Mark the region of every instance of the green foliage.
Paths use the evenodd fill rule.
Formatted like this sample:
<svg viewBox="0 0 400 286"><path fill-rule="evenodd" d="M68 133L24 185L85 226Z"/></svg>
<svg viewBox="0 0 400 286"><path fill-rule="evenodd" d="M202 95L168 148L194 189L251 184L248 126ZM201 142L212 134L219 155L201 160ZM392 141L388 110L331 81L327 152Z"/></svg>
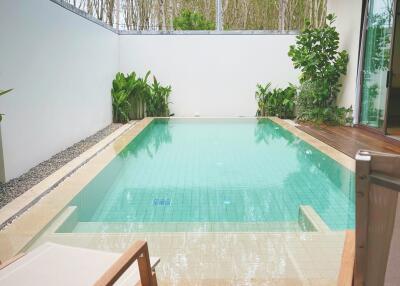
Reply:
<svg viewBox="0 0 400 286"><path fill-rule="evenodd" d="M0 90L0 96L1 96L7 93L12 91L14 89L9 89L7 90Z"/></svg>
<svg viewBox="0 0 400 286"><path fill-rule="evenodd" d="M195 12L193 12L187 9L183 9L185 10L182 10L179 16L174 18L173 21L173 25L175 30L214 30L215 28L215 23L212 22L207 20L206 19L202 14Z"/></svg>
<svg viewBox="0 0 400 286"><path fill-rule="evenodd" d="M363 98L363 104L362 108L365 108L367 112L363 112L363 117L364 121L365 119L369 122L373 122L377 124L377 126L382 126L384 123L384 110L381 108L377 108L377 106L376 101L379 95L379 87L376 83L371 85L365 84L363 86L363 94L366 98ZM369 75L368 72L364 74L364 79L367 84L368 82L367 77L368 79Z"/></svg>
<svg viewBox="0 0 400 286"><path fill-rule="evenodd" d="M169 116L168 102L168 98L171 92L171 86L165 87L161 86L155 78L152 85L148 85L148 78L150 75L150 71L146 73L144 78L138 77L135 72L129 74L117 73L116 77L113 81L111 93L112 97L113 117L114 122L119 122L124 123L134 119L140 119L146 116Z"/></svg>
<svg viewBox="0 0 400 286"><path fill-rule="evenodd" d="M305 24L305 28L296 38L296 45L290 46L289 55L293 62L295 68L301 70L300 82L301 86L298 98L296 101L298 119L303 120L307 120L322 123L342 124L349 121L347 115L351 109L341 108L337 108L336 103L337 97L341 87L339 80L341 76L347 73L348 53L344 50L339 52L339 34L333 24L336 17L332 14L327 15L327 23L320 28L312 28L307 20Z"/></svg>
<svg viewBox="0 0 400 286"><path fill-rule="evenodd" d="M131 107L129 114L129 119L140 119L146 116L145 111L145 104L146 100L150 95L150 91L151 93L150 87L148 83L148 79L150 75L150 71L148 71L144 78L137 77L133 71L130 75L132 79L135 83L134 87L129 95L129 100Z"/></svg>
<svg viewBox="0 0 400 286"><path fill-rule="evenodd" d="M295 101L297 115L297 119L301 121L310 121L319 124L344 125L352 123L352 107L348 108L340 107L335 106L337 105L324 106L320 106L315 104L315 100L318 96L318 84L309 81L302 84L299 91Z"/></svg>
<svg viewBox="0 0 400 286"><path fill-rule="evenodd" d="M129 110L131 106L129 102L129 96L130 92L133 88L134 84L129 75L125 77L125 75L121 73L117 73L115 79L113 80L111 93L112 97L113 121L118 122L124 123L129 121Z"/></svg>
<svg viewBox="0 0 400 286"><path fill-rule="evenodd" d="M283 89L279 88L270 89L272 83L269 83L264 86L260 84L257 85L257 90L255 95L258 105L257 116L277 116L283 118L294 118L294 101L296 94L296 88L290 84L287 88Z"/></svg>
<svg viewBox="0 0 400 286"><path fill-rule="evenodd" d="M159 83L155 77L153 77L153 83L150 88L150 93L146 100L146 110L147 116L168 116L169 114L168 99L171 92L171 86L163 86Z"/></svg>
<svg viewBox="0 0 400 286"><path fill-rule="evenodd" d="M374 14L369 18L368 35L368 41L366 44L369 49L368 54L372 53L367 61L366 65L364 67L367 73L374 73L377 71L385 71L388 69L390 61L391 49L390 45L391 39L391 33L389 28L392 15L392 11L388 11L388 12L380 14Z"/></svg>

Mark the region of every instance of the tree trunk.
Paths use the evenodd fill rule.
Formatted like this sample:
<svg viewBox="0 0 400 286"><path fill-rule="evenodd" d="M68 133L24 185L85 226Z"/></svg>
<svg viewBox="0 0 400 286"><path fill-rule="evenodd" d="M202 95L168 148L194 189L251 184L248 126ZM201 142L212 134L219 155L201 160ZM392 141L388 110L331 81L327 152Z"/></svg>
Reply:
<svg viewBox="0 0 400 286"><path fill-rule="evenodd" d="M280 0L279 5L279 29L280 31L284 31L285 29L285 25L286 11L288 2L287 1L289 0Z"/></svg>

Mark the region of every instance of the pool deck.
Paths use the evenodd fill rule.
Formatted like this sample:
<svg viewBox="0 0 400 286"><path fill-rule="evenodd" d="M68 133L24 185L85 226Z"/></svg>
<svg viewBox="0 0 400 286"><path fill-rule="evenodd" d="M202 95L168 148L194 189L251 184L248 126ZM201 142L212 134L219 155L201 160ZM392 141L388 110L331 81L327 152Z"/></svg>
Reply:
<svg viewBox="0 0 400 286"><path fill-rule="evenodd" d="M148 242L150 255L160 257L161 261L156 269L159 285L279 285L292 286L296 285L313 286L336 285L340 266L345 233L332 231L328 233L310 232L268 232L262 233L238 232L175 232L121 233L117 234L101 233L63 234L51 233L45 234L36 241L32 249L47 241L67 245L118 252L122 252L136 240L144 240Z"/></svg>
<svg viewBox="0 0 400 286"><path fill-rule="evenodd" d="M297 128L321 141L347 155L352 158L354 158L358 150L362 149L389 153L400 154L400 141L386 136L369 131L359 127L331 126L319 126L308 124L300 124Z"/></svg>
<svg viewBox="0 0 400 286"><path fill-rule="evenodd" d="M46 240L70 245L114 251L122 251L134 240L143 239L149 242L150 255L161 257L161 262L157 269L160 285L230 285L234 284L255 285L335 285L339 269L344 238L344 231L288 232L153 232L131 233L55 233L53 224L57 219L53 220L77 193L93 178L136 136L151 122L153 118L146 118L133 126L129 126L119 133L114 134L115 138L101 142L71 166L64 170L64 180L60 173L51 176L28 192L0 210L0 220L6 219L15 212L19 216L9 225L0 231L0 259L5 260L22 251L28 251ZM326 154L350 170L354 170L354 160L330 146L295 127L292 123L276 118L270 118L276 123L287 129L300 138ZM33 204L29 205L40 194L46 194Z"/></svg>

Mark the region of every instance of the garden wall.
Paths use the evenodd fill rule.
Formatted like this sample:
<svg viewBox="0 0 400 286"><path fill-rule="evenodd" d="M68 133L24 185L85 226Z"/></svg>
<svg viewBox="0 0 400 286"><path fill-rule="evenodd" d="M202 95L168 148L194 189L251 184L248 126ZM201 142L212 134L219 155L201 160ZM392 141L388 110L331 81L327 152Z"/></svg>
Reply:
<svg viewBox="0 0 400 286"><path fill-rule="evenodd" d="M244 34L222 35L209 33L211 34L155 35L119 35L120 49L119 67L122 72L136 71L144 76L148 69L164 84L172 85L171 103L170 110L177 116L230 116L254 116L257 109L257 105L254 96L257 83L273 82L273 86L286 86L288 82L297 83L299 73L295 71L287 54L290 44L295 43L295 35L275 34Z"/></svg>
<svg viewBox="0 0 400 286"><path fill-rule="evenodd" d="M111 123L111 105L110 90L112 80L118 68L118 35L67 10L48 0L0 0L0 89L14 88L14 91L0 98L0 112L5 114L1 127L4 170L2 177L8 180L20 175L39 163Z"/></svg>
<svg viewBox="0 0 400 286"><path fill-rule="evenodd" d="M360 31L362 8L362 0L329 0L327 4L328 13L334 13L337 17L335 24L340 35L340 48L348 50L349 56L349 62L346 76L342 78L343 87L338 99L338 104L347 107L352 106L355 116L355 118L358 113L357 76ZM356 124L358 120L356 119Z"/></svg>
<svg viewBox="0 0 400 286"><path fill-rule="evenodd" d="M0 37L2 41L0 49L0 89L14 88L13 92L0 97L0 112L6 114L1 126L0 156L0 180L8 180L22 174L37 164L49 158L56 153L103 128L111 122L111 100L110 93L111 83L117 71L128 72L135 71L143 76L150 69L163 84L172 84L171 111L177 116L254 116L257 108L254 96L257 83L272 82L273 86L285 87L289 82L297 83L299 72L295 71L287 54L289 45L295 43L295 35L263 32L234 32L227 34L217 32L160 34L117 34L95 20L82 17L56 4L59 0L1 0L0 5ZM351 1L328 1L328 10L338 15L337 27L341 35L341 46L350 52L349 75L344 78L344 90L338 102L343 105L353 105L356 101L356 86L358 39L361 0Z"/></svg>

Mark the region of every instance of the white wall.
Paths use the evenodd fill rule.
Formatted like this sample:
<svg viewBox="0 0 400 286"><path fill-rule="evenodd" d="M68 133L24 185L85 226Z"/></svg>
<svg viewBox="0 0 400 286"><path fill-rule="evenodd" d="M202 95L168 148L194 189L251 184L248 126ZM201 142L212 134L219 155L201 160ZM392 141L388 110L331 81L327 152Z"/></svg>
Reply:
<svg viewBox="0 0 400 286"><path fill-rule="evenodd" d="M6 179L8 180L22 174L37 164L111 123L111 107L110 90L112 80L118 68L118 36L112 32L77 15L47 0L0 0L0 89L15 88L13 92L0 98L0 112L5 114L1 127L2 142Z"/></svg>
<svg viewBox="0 0 400 286"><path fill-rule="evenodd" d="M348 51L349 55L349 62L346 76L342 80L343 86L342 91L338 99L338 104L347 107L352 106L355 111L357 103L357 71L359 47L360 27L361 23L362 5L362 0L328 0L328 4L327 7L328 13L334 13L337 17L335 24L340 35L340 49L344 49Z"/></svg>
<svg viewBox="0 0 400 286"><path fill-rule="evenodd" d="M287 54L289 46L295 42L295 35L118 35L47 0L0 0L0 88L16 88L13 92L0 98L0 112L7 114L1 125L2 141L0 145L3 149L5 170L4 177L8 180L22 174L40 162L102 128L111 122L111 102L110 93L111 83L117 71L129 72L136 71L143 76L149 69L163 84L172 84L171 111L178 116L254 116L257 107L254 95L257 83L272 82L273 86L286 87L288 82L297 83L299 72L295 71ZM328 0L328 11L336 14L338 19L336 24L341 35L341 47L349 50L350 60L342 94L339 99L339 104L347 106L354 105L356 101L356 79L361 0Z"/></svg>
<svg viewBox="0 0 400 286"><path fill-rule="evenodd" d="M273 86L286 87L288 82L297 83L298 77L287 54L290 45L295 42L295 35L121 35L119 39L120 43L120 54L119 67L122 72L128 72L135 71L144 76L148 69L163 83L171 85L173 91L171 97L171 112L178 116L193 116L197 113L201 116L255 116L257 107L254 95L257 83L273 82Z"/></svg>

